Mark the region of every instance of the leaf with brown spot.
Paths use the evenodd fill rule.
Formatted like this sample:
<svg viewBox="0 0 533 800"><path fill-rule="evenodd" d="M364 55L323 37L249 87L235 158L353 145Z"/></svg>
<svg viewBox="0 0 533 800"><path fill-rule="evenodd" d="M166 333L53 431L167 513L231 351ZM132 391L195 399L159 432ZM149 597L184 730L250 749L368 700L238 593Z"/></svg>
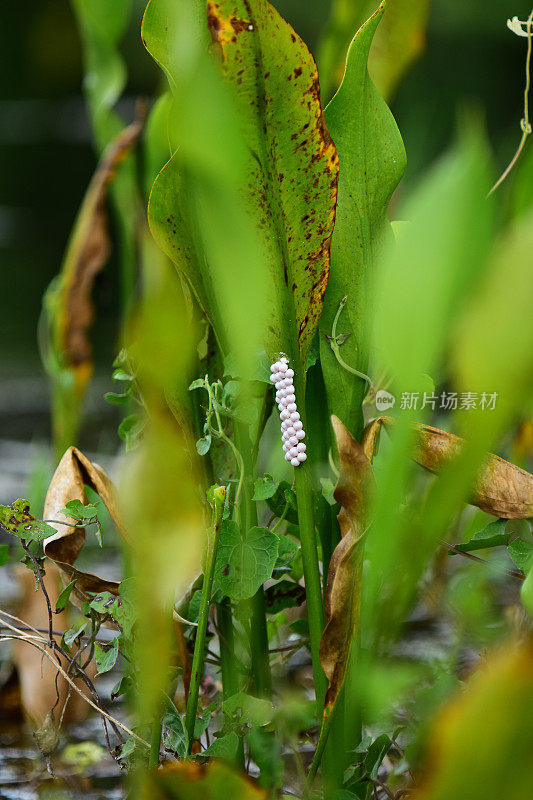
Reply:
<svg viewBox="0 0 533 800"><path fill-rule="evenodd" d="M468 502L486 512L500 518L517 519L533 517L533 475L496 455L488 454L480 471ZM465 444L464 440L450 433L427 425L415 424L417 435L415 449L412 456L413 460L430 471L437 474L459 456ZM380 418L384 424L391 426L394 422L392 418Z"/></svg>
<svg viewBox="0 0 533 800"><path fill-rule="evenodd" d="M305 363L317 327L329 272L329 248L334 224L338 167L337 153L328 133L320 101L317 69L308 48L267 0L222 0L207 3L207 25L218 56L223 85L215 94L223 96L225 87L235 109L242 143L242 165L229 146L235 147L234 136L218 160L231 167L237 182L237 194L260 250L258 269L263 283L261 301L265 314L261 322L261 343L271 357L282 349L296 363ZM187 167L179 150L159 175L152 192L149 209L150 226L156 240L189 279L200 302L217 331L219 340L224 340L220 291L215 288L214 256L206 255L205 235L198 237L197 208L184 182ZM175 55L166 49L162 25L168 26L180 10L166 0L151 0L142 26L149 51L165 66L174 87L183 79L174 69ZM218 142L210 143L211 157L218 152ZM200 110L197 102L193 110Z"/></svg>
<svg viewBox="0 0 533 800"><path fill-rule="evenodd" d="M121 534L127 538L119 513L115 488L104 469L91 461L76 447L70 447L63 456L52 479L45 500L44 517L57 532L44 541L44 554L56 563L63 577L69 583L76 578L76 584L71 596L73 600L76 595L87 600L87 593L99 593L105 591L118 594L119 583L105 580L95 575L77 570L74 564L82 549L85 541L85 529L69 524L72 520L60 512L69 501L76 499L86 504L85 484L93 489L100 497Z"/></svg>
<svg viewBox="0 0 533 800"><path fill-rule="evenodd" d="M332 415L332 422L337 443L340 463L340 474L334 494L335 498L341 505L338 519L341 532L341 540L335 549L331 558L327 580L326 603L326 624L320 643L320 660L329 682L329 687L326 696L326 706L333 707L344 682L351 645L357 630L361 596L361 572L368 488L371 474L370 463L362 446L356 441L338 418Z"/></svg>
<svg viewBox="0 0 533 800"><path fill-rule="evenodd" d="M384 241L392 235L386 212L389 201L401 178L405 167L405 149L393 115L370 79L367 66L373 42L386 16L385 4L381 3L378 9L358 30L349 47L342 84L325 110L327 124L341 160L335 228L331 246L331 272L324 300L324 306L320 324L320 357L328 401L329 412L338 416L349 429L359 436L363 426L361 405L366 389L365 381L347 370L339 363L328 339L340 309L337 328L337 338L352 334L342 346L342 359L350 366L366 374L368 370L371 334L369 309L374 305L372 282Z"/></svg>
<svg viewBox="0 0 533 800"><path fill-rule="evenodd" d="M103 268L110 254L111 246L108 232L106 202L108 189L120 164L136 144L143 130L144 118L135 121L121 132L107 147L87 190L73 228L60 271L47 290L43 304L48 326L47 340L43 343L43 361L52 381L56 402L61 402L66 417L76 418L73 406L78 409L93 371L92 347L88 334L94 320L94 310L91 294L95 277ZM62 452L67 445L72 443L74 432L59 418L56 423L65 427L61 432L55 430L57 447Z"/></svg>

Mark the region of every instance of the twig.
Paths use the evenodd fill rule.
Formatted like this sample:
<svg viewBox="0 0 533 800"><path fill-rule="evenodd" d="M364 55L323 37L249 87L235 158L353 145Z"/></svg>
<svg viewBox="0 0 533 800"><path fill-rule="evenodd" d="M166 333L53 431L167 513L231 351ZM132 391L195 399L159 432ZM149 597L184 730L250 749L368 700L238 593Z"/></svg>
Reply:
<svg viewBox="0 0 533 800"><path fill-rule="evenodd" d="M532 35L533 9L527 19L526 26L528 43L527 45L526 68L526 80L524 92L524 116L520 123L522 134L518 148L514 156L508 166L489 192L489 196L503 183L517 162L525 145L526 141L532 130L529 118L529 101L530 79L530 68L532 49Z"/></svg>
<svg viewBox="0 0 533 800"><path fill-rule="evenodd" d="M21 544L23 549L34 565L34 571L46 601L48 612L49 625L48 628L50 646L53 646L54 639L52 609L48 593L44 584L43 575L37 560L26 541L22 539Z"/></svg>
<svg viewBox="0 0 533 800"><path fill-rule="evenodd" d="M150 745L143 739L125 725L102 709L81 691L70 677L60 665L46 649L46 648L34 641L34 637L30 637L24 634L17 636L5 636L0 637L0 641L6 641L15 640L24 641L31 645L37 649L50 660L76 693L95 710L102 716L118 727L145 747L149 749ZM45 640L42 640L43 644L47 644Z"/></svg>
<svg viewBox="0 0 533 800"><path fill-rule="evenodd" d="M441 540L441 544L452 550L456 554L458 554L476 562L488 565L488 563L486 560L474 555L471 553L460 549L456 546ZM512 570L505 569L504 572L508 575L516 578L522 581L526 578L522 573Z"/></svg>

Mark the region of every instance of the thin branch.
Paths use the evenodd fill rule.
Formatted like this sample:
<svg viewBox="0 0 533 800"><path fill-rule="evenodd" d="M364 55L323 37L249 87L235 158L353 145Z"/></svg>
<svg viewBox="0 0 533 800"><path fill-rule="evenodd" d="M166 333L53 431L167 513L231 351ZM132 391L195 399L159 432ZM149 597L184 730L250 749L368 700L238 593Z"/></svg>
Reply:
<svg viewBox="0 0 533 800"><path fill-rule="evenodd" d="M150 745L143 739L125 725L102 709L81 691L67 673L61 666L45 648L34 641L34 637L30 637L24 634L17 636L4 636L0 637L0 641L6 641L15 640L24 641L33 646L49 659L76 693L95 710L102 716L118 727L145 747L149 749ZM42 642L46 645L44 638Z"/></svg>

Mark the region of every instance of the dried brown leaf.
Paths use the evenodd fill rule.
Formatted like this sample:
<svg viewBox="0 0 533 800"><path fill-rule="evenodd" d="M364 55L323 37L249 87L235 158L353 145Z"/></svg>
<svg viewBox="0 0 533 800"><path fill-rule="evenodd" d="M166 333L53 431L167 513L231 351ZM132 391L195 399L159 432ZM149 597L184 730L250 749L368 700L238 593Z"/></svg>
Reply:
<svg viewBox="0 0 533 800"><path fill-rule="evenodd" d="M361 596L362 539L364 534L367 491L370 477L370 462L361 444L354 439L340 420L332 415L332 423L336 438L340 463L340 473L334 496L341 506L338 517L341 533L341 540L333 552L328 572L326 598L326 624L320 643L320 661L330 684L326 697L326 706L333 706L344 681L351 644L356 632Z"/></svg>
<svg viewBox="0 0 533 800"><path fill-rule="evenodd" d="M56 563L67 582L76 579L75 592L85 598L88 593L97 593L108 591L117 594L119 583L102 579L97 576L77 570L74 564L85 542L85 530L69 524L72 520L59 512L70 501L76 499L86 504L87 500L84 487L86 485L92 488L101 498L118 530L127 538L119 513L116 491L108 475L102 467L90 461L81 451L71 446L65 453L58 466L50 484L45 501L44 517L57 532L44 541L44 554Z"/></svg>
<svg viewBox="0 0 533 800"><path fill-rule="evenodd" d="M120 133L107 147L87 190L65 255L55 302L54 337L54 348L57 354L61 354L63 365L72 368L81 382L86 382L92 371L92 348L88 335L94 316L91 292L95 277L105 264L110 254L111 246L107 228L106 200L108 188L120 163L125 159L137 142L143 130L144 119L137 119Z"/></svg>
<svg viewBox="0 0 533 800"><path fill-rule="evenodd" d="M511 519L528 518L533 517L533 475L513 464L493 454L488 454L476 480L469 502L488 513L501 518ZM418 464L437 474L460 454L465 444L463 439L445 431L426 425L418 424L415 426L417 433L416 443L412 457ZM392 418L381 418L385 425L392 424Z"/></svg>

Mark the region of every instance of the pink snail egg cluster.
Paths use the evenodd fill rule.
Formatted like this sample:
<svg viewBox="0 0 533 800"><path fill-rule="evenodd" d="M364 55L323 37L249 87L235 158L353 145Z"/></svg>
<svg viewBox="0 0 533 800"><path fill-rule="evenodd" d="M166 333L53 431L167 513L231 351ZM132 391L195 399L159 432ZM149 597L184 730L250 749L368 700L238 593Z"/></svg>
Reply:
<svg viewBox="0 0 533 800"><path fill-rule="evenodd" d="M271 375L271 380L276 386L276 400L280 413L283 448L285 458L294 468L307 459L306 446L303 441L305 434L296 403L293 381L294 371L290 368L288 359L284 356L270 367Z"/></svg>

